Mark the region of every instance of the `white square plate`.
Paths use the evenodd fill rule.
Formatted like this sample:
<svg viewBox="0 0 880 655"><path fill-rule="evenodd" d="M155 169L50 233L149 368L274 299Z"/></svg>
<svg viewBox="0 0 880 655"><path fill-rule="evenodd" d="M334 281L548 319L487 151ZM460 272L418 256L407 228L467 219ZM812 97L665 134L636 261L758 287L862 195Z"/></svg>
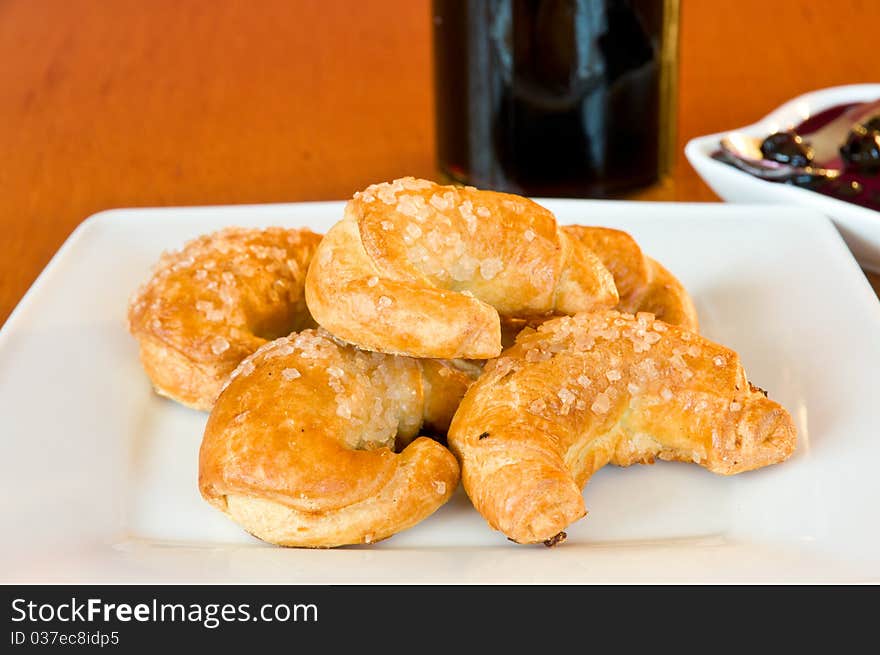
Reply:
<svg viewBox="0 0 880 655"><path fill-rule="evenodd" d="M487 527L460 490L450 503L425 522L380 544L329 550L280 549L257 542L201 500L196 487L197 452L206 416L155 396L138 363L136 344L123 325L128 298L163 250L221 226L306 225L322 232L341 215L342 203L121 210L102 213L84 222L63 246L0 332L0 501L5 536L0 542L0 581L95 582L489 583L808 582L880 581L877 510L880 481L875 469L880 453L880 305L831 223L811 210L765 206L625 203L556 200L543 202L563 221L628 229L647 251L677 274L694 295L705 335L739 350L751 379L790 409L800 433L797 451L788 463L730 478L717 477L694 465L670 463L599 471L585 490L589 516L570 528L567 543L555 549L513 545Z"/></svg>

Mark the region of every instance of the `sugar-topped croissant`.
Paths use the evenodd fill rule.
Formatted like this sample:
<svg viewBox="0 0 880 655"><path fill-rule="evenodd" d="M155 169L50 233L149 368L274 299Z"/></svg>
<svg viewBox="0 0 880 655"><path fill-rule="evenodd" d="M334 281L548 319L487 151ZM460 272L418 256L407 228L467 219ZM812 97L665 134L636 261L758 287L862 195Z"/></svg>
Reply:
<svg viewBox="0 0 880 655"><path fill-rule="evenodd" d="M346 206L344 218L327 233L314 255L306 280L306 301L315 320L334 335L366 349L422 357L486 359L498 355L501 349L500 318L563 314L613 307L619 301L613 277L593 252L559 228L552 213L528 199L513 195L437 184L411 177L373 186L357 194Z"/></svg>
<svg viewBox="0 0 880 655"><path fill-rule="evenodd" d="M307 268L321 236L308 229L265 228L226 228L191 240L178 252L168 252L161 257L151 277L131 299L128 314L129 331L139 340L141 362L157 393L196 409L209 411L228 376L244 358L269 340L314 325L306 307L303 290Z"/></svg>
<svg viewBox="0 0 880 655"><path fill-rule="evenodd" d="M474 505L491 526L518 543L555 542L564 536L563 529L586 514L582 490L592 474L608 462L624 465L661 459L694 462L713 472L730 475L780 462L792 455L796 441L796 429L787 411L748 382L736 353L687 330L656 321L651 314L628 315L612 310L551 319L535 330L526 329L499 358L488 363L480 379L467 392L454 418L447 438L461 465L463 485Z"/></svg>
<svg viewBox="0 0 880 655"><path fill-rule="evenodd" d="M319 331L309 330L268 343L240 364L216 402L205 430L199 458L199 487L204 498L253 535L268 542L288 546L326 547L378 541L420 522L448 500L458 483L459 469L454 456L441 444L427 437L416 437L422 427L444 433L459 401L479 369L469 364L417 359L360 351Z"/></svg>

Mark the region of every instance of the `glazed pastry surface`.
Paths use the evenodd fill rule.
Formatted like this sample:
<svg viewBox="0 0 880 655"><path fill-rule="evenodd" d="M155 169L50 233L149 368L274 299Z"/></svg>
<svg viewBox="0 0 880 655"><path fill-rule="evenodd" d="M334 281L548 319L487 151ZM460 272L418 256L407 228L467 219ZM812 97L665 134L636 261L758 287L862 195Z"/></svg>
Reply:
<svg viewBox="0 0 880 655"><path fill-rule="evenodd" d="M617 309L626 313L651 312L658 319L671 324L687 328L695 332L699 331L698 317L692 300L683 285L665 268L657 261L645 255L634 239L626 232L610 228L574 225L565 225L562 229L570 236L578 240L594 252L613 275L620 299Z"/></svg>
<svg viewBox="0 0 880 655"><path fill-rule="evenodd" d="M360 351L320 331L307 330L265 345L236 369L210 415L199 456L199 487L204 498L257 538L284 546L328 547L377 541L419 523L447 501L459 482L459 467L453 455L439 442L418 435L422 429L443 435L462 396L480 369L467 363L412 358Z"/></svg>
<svg viewBox="0 0 880 655"><path fill-rule="evenodd" d="M156 391L194 409L209 410L227 377L243 359L269 340L313 324L305 303L304 285L307 268L321 236L305 229L266 228L262 229L228 228L191 240L180 251L163 254L149 279L132 298L128 312L129 331L139 340L141 362Z"/></svg>
<svg viewBox="0 0 880 655"><path fill-rule="evenodd" d="M736 353L685 329L658 321L650 314L628 315L613 310L557 318L520 333L515 344L486 366L483 375L467 392L449 429L449 444L461 463L463 485L473 503L489 524L516 542L529 543L558 539L564 528L586 514L582 490L592 474L607 463L626 465L663 459L696 463L717 474L730 475L785 461L794 451L797 431L787 410L749 383Z"/></svg>
<svg viewBox="0 0 880 655"><path fill-rule="evenodd" d="M344 219L331 228L318 249L307 275L306 296L309 308L319 324L338 337L365 349L421 357L485 359L497 356L501 349L500 319L572 313L610 307L619 302L612 275L590 249L560 230L552 213L527 198L466 187L443 186L424 180L406 178L389 183L374 185L357 194L346 206Z"/></svg>

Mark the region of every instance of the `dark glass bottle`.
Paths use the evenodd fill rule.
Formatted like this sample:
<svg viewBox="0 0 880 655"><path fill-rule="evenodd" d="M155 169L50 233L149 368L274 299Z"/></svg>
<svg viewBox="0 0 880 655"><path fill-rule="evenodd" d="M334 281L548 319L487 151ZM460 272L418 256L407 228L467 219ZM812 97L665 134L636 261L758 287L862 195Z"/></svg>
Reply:
<svg viewBox="0 0 880 655"><path fill-rule="evenodd" d="M673 127L671 108L674 85L678 0L434 0L434 47L438 160L442 174L456 182L536 196L609 197L656 182L668 166Z"/></svg>

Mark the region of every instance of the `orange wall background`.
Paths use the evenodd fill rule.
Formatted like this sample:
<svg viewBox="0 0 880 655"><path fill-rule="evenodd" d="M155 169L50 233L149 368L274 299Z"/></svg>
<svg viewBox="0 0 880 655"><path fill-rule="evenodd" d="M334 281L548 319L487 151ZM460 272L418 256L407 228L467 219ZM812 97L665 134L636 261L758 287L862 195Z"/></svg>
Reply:
<svg viewBox="0 0 880 655"><path fill-rule="evenodd" d="M408 174L432 176L434 151L429 0L260 0L7 0L0 3L0 153L0 324L75 224L98 210L119 206L286 201L343 198L371 182ZM695 135L751 122L790 96L818 87L877 79L876 27L880 22L880 1L838 0L832 3L794 0L682 0L678 145ZM680 157L671 198L714 199Z"/></svg>

